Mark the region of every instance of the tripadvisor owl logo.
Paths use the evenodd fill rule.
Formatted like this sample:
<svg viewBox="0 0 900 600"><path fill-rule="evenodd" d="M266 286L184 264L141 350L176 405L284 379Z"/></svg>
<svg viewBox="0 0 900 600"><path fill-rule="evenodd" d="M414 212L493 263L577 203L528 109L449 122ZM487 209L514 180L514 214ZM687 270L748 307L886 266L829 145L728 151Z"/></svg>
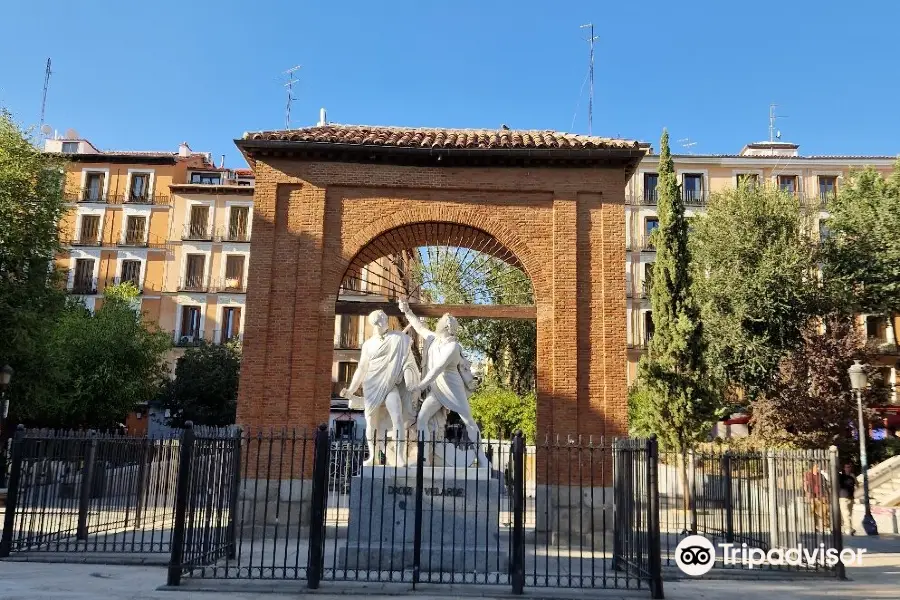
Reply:
<svg viewBox="0 0 900 600"><path fill-rule="evenodd" d="M678 567L686 574L692 576L701 576L710 571L715 563L716 555L715 546L706 538L699 535L690 535L680 541L675 550L675 560Z"/></svg>

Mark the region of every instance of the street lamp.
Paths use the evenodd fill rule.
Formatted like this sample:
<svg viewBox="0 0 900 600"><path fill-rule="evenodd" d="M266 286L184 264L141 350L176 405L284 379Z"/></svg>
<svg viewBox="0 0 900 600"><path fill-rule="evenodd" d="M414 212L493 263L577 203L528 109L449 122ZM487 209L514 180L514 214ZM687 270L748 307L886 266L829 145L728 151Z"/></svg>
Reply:
<svg viewBox="0 0 900 600"><path fill-rule="evenodd" d="M5 488L7 484L7 472L6 445L3 439L3 428L8 415L8 410L9 404L6 396L6 392L14 372L12 367L7 364L0 368L0 488Z"/></svg>
<svg viewBox="0 0 900 600"><path fill-rule="evenodd" d="M863 479L863 486L865 513L863 520L863 527L867 534L871 536L878 535L877 525L871 513L869 494L868 465L866 450L866 433L864 426L862 399L862 391L867 387L867 375L863 366L858 359L848 370L851 386L856 395L858 407L858 432L860 447L860 456Z"/></svg>

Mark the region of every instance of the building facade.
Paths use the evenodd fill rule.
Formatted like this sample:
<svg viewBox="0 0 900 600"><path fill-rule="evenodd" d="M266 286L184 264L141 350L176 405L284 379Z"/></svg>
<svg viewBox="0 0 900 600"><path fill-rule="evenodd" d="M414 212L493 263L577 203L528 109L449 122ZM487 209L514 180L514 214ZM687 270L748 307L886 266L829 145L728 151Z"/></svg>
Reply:
<svg viewBox="0 0 900 600"><path fill-rule="evenodd" d="M885 175L891 172L896 156L806 156L799 154L799 145L783 142L760 142L746 145L737 155L674 155L674 165L685 203L687 216L702 214L706 209L710 193L737 187L744 180L780 188L796 195L816 210L813 226L819 236L827 235L829 200L834 197L850 170L872 166ZM656 202L656 190L659 155L651 153L646 156L628 183L626 194L626 236L627 354L629 383L634 380L639 359L653 333L653 325L649 297L649 288L655 256L649 236L659 223ZM877 362L885 384L894 387L898 382L898 358L895 332L900 323L896 317L891 323L882 315L859 315L858 323L872 346L879 354ZM895 391L892 398L897 402Z"/></svg>

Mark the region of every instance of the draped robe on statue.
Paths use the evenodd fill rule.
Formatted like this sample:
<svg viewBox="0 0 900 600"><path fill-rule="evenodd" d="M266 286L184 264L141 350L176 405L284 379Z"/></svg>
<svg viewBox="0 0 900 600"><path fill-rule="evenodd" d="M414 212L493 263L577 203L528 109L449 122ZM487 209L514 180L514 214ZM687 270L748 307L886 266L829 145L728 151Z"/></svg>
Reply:
<svg viewBox="0 0 900 600"><path fill-rule="evenodd" d="M419 383L419 372L412 353L412 340L407 334L398 332L388 332L383 336L373 336L364 342L362 351L367 361L367 369L362 383L365 415L369 418L384 405L388 393L396 386L401 398L403 415L405 423L392 425L407 428L413 419L415 414L412 404L412 399L408 388Z"/></svg>

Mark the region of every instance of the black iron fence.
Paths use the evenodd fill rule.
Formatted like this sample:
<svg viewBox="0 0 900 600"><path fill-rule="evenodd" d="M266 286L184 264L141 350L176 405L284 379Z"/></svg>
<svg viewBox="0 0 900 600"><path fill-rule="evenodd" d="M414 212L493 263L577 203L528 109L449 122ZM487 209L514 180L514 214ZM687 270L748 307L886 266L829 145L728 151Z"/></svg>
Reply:
<svg viewBox="0 0 900 600"><path fill-rule="evenodd" d="M371 451L364 440L336 440L324 426L314 432L291 431L202 436L186 430L181 447L178 499L168 584L177 585L185 578L305 580L309 588L318 588L323 581L348 581L504 585L521 594L525 587L577 587L649 589L655 598L662 596L655 474L655 442L630 440L613 443L548 440L528 451L522 436L506 441L487 440L457 444L433 438L372 440ZM525 481L529 470L535 479Z"/></svg>
<svg viewBox="0 0 900 600"><path fill-rule="evenodd" d="M27 432L20 427L11 446L11 468L3 532L0 538L0 558L14 553L25 558L45 553L170 553L170 531L174 521L175 498L179 440L138 438L90 432Z"/></svg>
<svg viewBox="0 0 900 600"><path fill-rule="evenodd" d="M827 565L821 559L821 553L813 560L800 551L800 563L780 561L751 564L747 550L755 548L767 553L771 550L782 552L800 547L814 551L823 547L841 550L842 542L837 492L834 483L838 478L836 450L793 450L733 451L713 449L698 449L681 453L664 451L659 461L661 551L665 565L675 566L678 543L688 535L702 535L717 547L715 568L814 571L843 577L843 565Z"/></svg>

